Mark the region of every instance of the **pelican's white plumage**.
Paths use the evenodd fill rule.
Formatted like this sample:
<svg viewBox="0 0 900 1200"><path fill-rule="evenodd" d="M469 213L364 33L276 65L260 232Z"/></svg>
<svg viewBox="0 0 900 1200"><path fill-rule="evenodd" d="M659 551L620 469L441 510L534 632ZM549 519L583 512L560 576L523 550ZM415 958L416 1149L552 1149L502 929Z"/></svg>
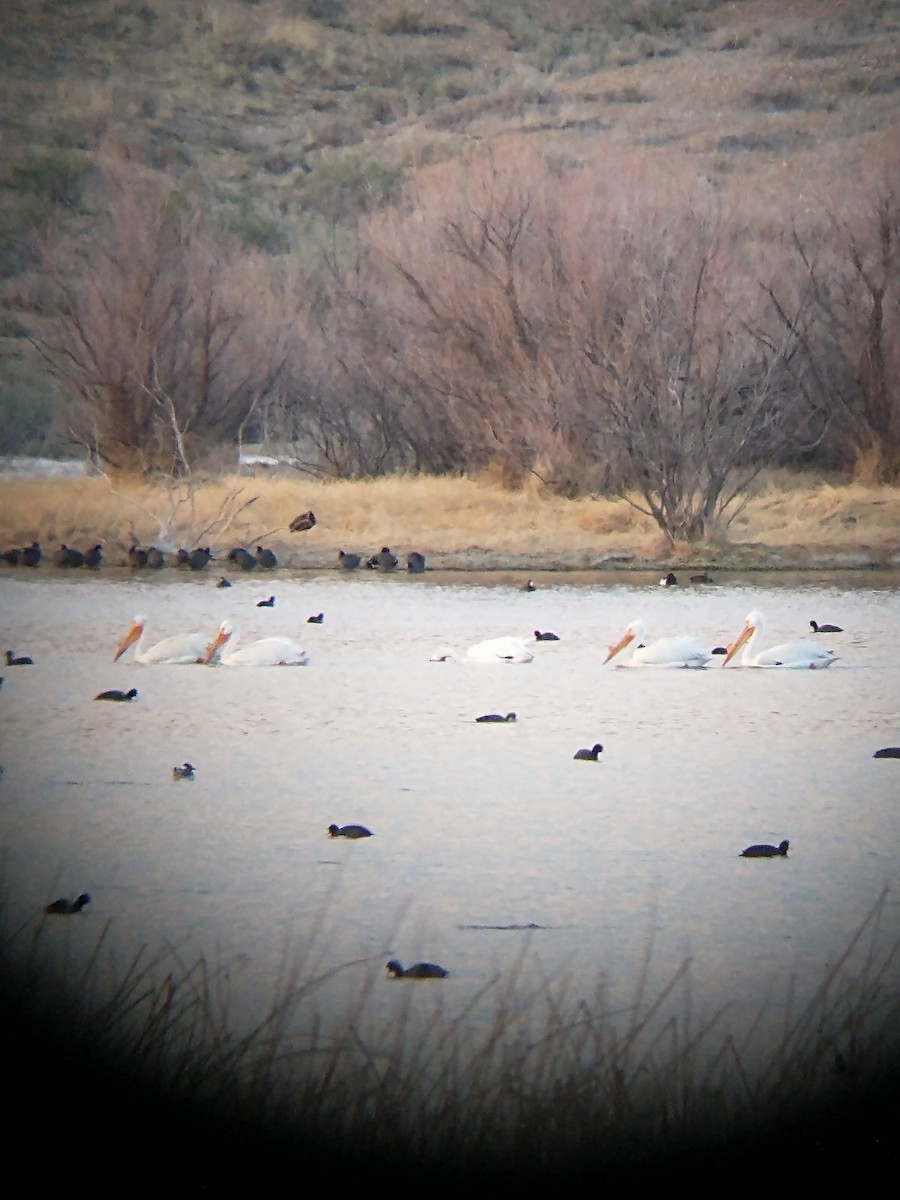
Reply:
<svg viewBox="0 0 900 1200"><path fill-rule="evenodd" d="M267 637L221 655L222 665L264 666L271 665L307 665L309 661L308 653L295 642L286 637ZM205 661L211 661L217 651L229 642L235 645L239 635L229 621L223 621L218 632L208 648Z"/></svg>
<svg viewBox="0 0 900 1200"><path fill-rule="evenodd" d="M117 646L114 661L118 660L132 643L137 642L134 655L136 661L148 664L195 664L205 661L210 642L209 636L198 632L172 636L152 645L147 645L147 631L148 617L141 615L136 615L128 631Z"/></svg>
<svg viewBox="0 0 900 1200"><path fill-rule="evenodd" d="M609 648L605 663L621 653L623 657L618 665L687 668L704 668L712 657L710 651L692 636L678 636L659 639L647 645L641 646L645 636L645 626L641 620L635 619L629 623L619 641Z"/></svg>
<svg viewBox="0 0 900 1200"><path fill-rule="evenodd" d="M743 646L743 652L740 665L746 667L780 667L800 669L821 669L829 666L838 659L833 651L825 649L818 643L806 638L780 644L765 650L757 651L757 643L767 626L766 617L758 610L753 610L747 616L742 631L729 647L722 666L726 666Z"/></svg>
<svg viewBox="0 0 900 1200"><path fill-rule="evenodd" d="M513 636L505 636L484 641L470 647L465 656L467 660L479 662L500 662L527 663L533 661L534 655L525 639ZM458 657L452 649L442 648L432 654L431 661L449 661Z"/></svg>

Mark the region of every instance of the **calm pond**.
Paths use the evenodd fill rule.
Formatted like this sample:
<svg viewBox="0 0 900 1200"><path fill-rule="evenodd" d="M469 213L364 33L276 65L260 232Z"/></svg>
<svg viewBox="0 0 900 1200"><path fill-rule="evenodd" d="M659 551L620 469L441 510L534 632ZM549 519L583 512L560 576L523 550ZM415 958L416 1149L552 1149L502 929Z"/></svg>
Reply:
<svg viewBox="0 0 900 1200"><path fill-rule="evenodd" d="M873 759L876 748L900 744L900 579L892 574L747 576L671 590L630 574L539 575L530 594L518 575L277 573L236 579L231 590L216 590L215 575L31 572L9 568L0 572L0 607L5 646L34 659L34 666L3 669L0 804L7 937L57 896L89 892L93 901L77 918L47 922L45 934L71 962L85 961L107 920L110 970L121 969L140 946L171 946L185 965L200 957L230 966L229 1018L240 1028L266 1012L286 964L303 952L306 977L352 963L320 984L315 1002L338 1023L367 984L370 1016L389 1015L401 993L478 1024L495 1010L490 980L512 976L576 1002L604 989L614 1003L655 997L689 957L692 1009L698 1022L724 1008L717 1028L741 1036L755 1022L773 1038L812 995L880 897L900 881L900 761ZM733 640L754 607L768 615L767 645L808 634L810 619L844 627L822 639L840 659L827 671L724 669L718 656L702 671L618 669L602 660L631 618L644 620L649 638L692 633L711 647ZM227 617L246 640L287 634L309 650L309 666L281 669L142 665L113 651L136 613L148 615L150 640L196 630L212 636ZM430 662L433 651L507 634L533 639L535 630L553 630L560 640L533 644L533 663ZM383 970L389 957L440 962L451 974L438 985L397 985ZM790 841L789 857L752 861L738 856L748 843ZM890 892L878 935L885 947L900 938L900 903ZM329 824L363 823L375 836L354 842L328 838ZM101 689L136 687L133 704L95 703ZM574 751L599 741L604 748L597 763L573 761ZM477 715L513 711L516 722L479 725ZM189 760L197 778L173 782L172 767Z"/></svg>

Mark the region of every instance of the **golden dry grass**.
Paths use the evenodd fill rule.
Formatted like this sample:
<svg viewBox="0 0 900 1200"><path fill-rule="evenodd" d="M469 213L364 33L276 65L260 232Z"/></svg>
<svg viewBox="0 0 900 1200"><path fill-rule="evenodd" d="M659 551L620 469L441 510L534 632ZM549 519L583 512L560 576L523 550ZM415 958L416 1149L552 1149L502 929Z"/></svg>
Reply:
<svg viewBox="0 0 900 1200"><path fill-rule="evenodd" d="M233 545L255 546L260 541L275 549L284 565L315 566L334 564L339 548L369 554L387 544L399 555L418 549L436 565L577 568L601 564L609 554L631 555L636 563L690 563L769 565L776 561L812 567L867 554L876 563L900 566L900 489L838 482L773 470L762 479L741 515L705 546L669 546L653 523L623 499L565 499L548 493L537 483L514 491L487 479L391 477L370 481L308 482L289 477L221 477L198 485L192 495L186 485L111 484L104 478L0 481L0 549L38 540L48 553L62 542L83 548L100 541L108 564L122 562L132 541L169 550L207 544L224 553ZM310 508L319 518L315 529L295 535L287 531L291 519Z"/></svg>

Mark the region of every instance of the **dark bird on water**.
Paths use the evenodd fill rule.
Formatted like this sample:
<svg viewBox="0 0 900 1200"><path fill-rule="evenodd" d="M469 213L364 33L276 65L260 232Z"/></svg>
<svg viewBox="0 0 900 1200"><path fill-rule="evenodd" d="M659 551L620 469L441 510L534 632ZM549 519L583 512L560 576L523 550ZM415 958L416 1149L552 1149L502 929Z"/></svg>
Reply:
<svg viewBox="0 0 900 1200"><path fill-rule="evenodd" d="M408 968L404 969L398 960L392 959L386 965L386 969L395 979L400 978L428 979L443 978L448 975L448 971L437 964L425 962L419 962Z"/></svg>
<svg viewBox="0 0 900 1200"><path fill-rule="evenodd" d="M116 689L112 689L101 692L95 696L96 700L119 702L127 702L136 699L138 695L137 689L132 688L127 692Z"/></svg>
<svg viewBox="0 0 900 1200"><path fill-rule="evenodd" d="M7 666L18 665L33 665L33 658L26 656L16 656L14 651L10 650L6 650L6 662Z"/></svg>
<svg viewBox="0 0 900 1200"><path fill-rule="evenodd" d="M275 606L275 599L274 594L267 599L257 602L257 607L267 607L271 608Z"/></svg>
<svg viewBox="0 0 900 1200"><path fill-rule="evenodd" d="M664 578L660 580L660 585L666 587L676 586L678 583L677 577L674 572L669 572Z"/></svg>
<svg viewBox="0 0 900 1200"><path fill-rule="evenodd" d="M542 632L538 630L534 630L534 636L536 641L557 641L561 639L555 633L549 632Z"/></svg>
<svg viewBox="0 0 900 1200"><path fill-rule="evenodd" d="M533 592L537 590L537 587L533 580L529 579L522 587L521 591L522 590L526 592Z"/></svg>
<svg viewBox="0 0 900 1200"><path fill-rule="evenodd" d="M81 912L85 905L91 901L91 896L87 893L82 893L76 899L71 901L66 898L60 898L45 906L44 913L50 915L70 915Z"/></svg>
<svg viewBox="0 0 900 1200"><path fill-rule="evenodd" d="M714 655L727 655L728 651L728 648L723 646L717 646L712 649L711 654Z"/></svg>
<svg viewBox="0 0 900 1200"><path fill-rule="evenodd" d="M342 568L346 570L352 570L357 568L361 565L362 557L360 554L346 552L341 549L338 554L339 563Z"/></svg>
<svg viewBox="0 0 900 1200"><path fill-rule="evenodd" d="M843 628L832 624L825 624L819 625L816 621L812 620L809 623L814 633L828 633L843 632Z"/></svg>
<svg viewBox="0 0 900 1200"><path fill-rule="evenodd" d="M243 570L247 571L252 570L257 566L257 559L247 551L240 547L234 547L229 553L226 560L239 566Z"/></svg>
<svg viewBox="0 0 900 1200"><path fill-rule="evenodd" d="M896 758L900 759L900 747L885 747L876 751L873 756L875 758Z"/></svg>
<svg viewBox="0 0 900 1200"><path fill-rule="evenodd" d="M40 562L42 558L42 550L38 542L32 542L30 546L23 548L22 553L22 565L32 567L36 567Z"/></svg>
<svg viewBox="0 0 900 1200"><path fill-rule="evenodd" d="M322 624L324 621L324 612L317 613L319 614L312 615L307 618L307 623Z"/></svg>
<svg viewBox="0 0 900 1200"><path fill-rule="evenodd" d="M96 569L100 567L102 560L102 546L98 544L92 547L85 552L83 557L85 566L92 569Z"/></svg>
<svg viewBox="0 0 900 1200"><path fill-rule="evenodd" d="M707 573L703 573L690 576L690 583L702 584L713 583L711 578Z"/></svg>
<svg viewBox="0 0 900 1200"><path fill-rule="evenodd" d="M256 554L257 560L260 566L266 569L275 569L277 566L277 558L273 551L260 545L256 549Z"/></svg>
<svg viewBox="0 0 900 1200"><path fill-rule="evenodd" d="M341 837L351 839L359 839L373 836L371 831L367 828L361 825L353 824L340 827L335 824L331 824L327 831L330 838Z"/></svg>
<svg viewBox="0 0 900 1200"><path fill-rule="evenodd" d="M309 530L315 526L317 522L315 515L312 510L310 510L297 516L290 524L289 529L293 532L299 532Z"/></svg>
<svg viewBox="0 0 900 1200"><path fill-rule="evenodd" d="M412 552L407 555L407 569L409 573L424 573L426 569L426 560L424 555L419 552Z"/></svg>
<svg viewBox="0 0 900 1200"><path fill-rule="evenodd" d="M591 749L583 748L579 749L573 756L575 760L594 761L599 761L598 755L603 751L603 746L597 742Z"/></svg>
<svg viewBox="0 0 900 1200"><path fill-rule="evenodd" d="M172 776L174 780L187 779L191 780L195 778L195 768L191 763L186 762L181 766L175 766L172 771Z"/></svg>
<svg viewBox="0 0 900 1200"><path fill-rule="evenodd" d="M366 563L366 566L371 569L379 569L387 571L395 569L398 563L398 559L390 550L388 546L383 546L381 550L369 558Z"/></svg>
<svg viewBox="0 0 900 1200"><path fill-rule="evenodd" d="M780 856L787 857L789 846L789 840L783 840L777 847L769 844L754 844L744 849L741 853L740 857L763 858L768 858Z"/></svg>
<svg viewBox="0 0 900 1200"><path fill-rule="evenodd" d="M515 722L517 718L516 712L510 712L504 715L493 713L480 716L476 718L476 723L498 723Z"/></svg>
<svg viewBox="0 0 900 1200"><path fill-rule="evenodd" d="M230 588L232 585L230 581L226 577L222 576L217 583L216 587L221 589L224 588Z"/></svg>

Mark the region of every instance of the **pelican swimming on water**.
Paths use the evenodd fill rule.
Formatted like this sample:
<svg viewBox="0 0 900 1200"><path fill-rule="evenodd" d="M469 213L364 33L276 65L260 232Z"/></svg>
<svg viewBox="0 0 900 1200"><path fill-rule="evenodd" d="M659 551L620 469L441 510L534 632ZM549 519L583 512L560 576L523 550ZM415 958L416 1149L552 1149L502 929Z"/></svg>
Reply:
<svg viewBox="0 0 900 1200"><path fill-rule="evenodd" d="M824 669L838 659L833 651L822 648L820 644L808 638L800 639L780 644L765 650L758 651L757 644L766 627L766 619L759 610L753 610L747 615L743 629L729 648L723 662L724 668L743 646L741 666L764 668L779 667L801 669Z"/></svg>
<svg viewBox="0 0 900 1200"><path fill-rule="evenodd" d="M267 637L221 655L221 662L225 665L263 666L270 665L307 665L309 661L308 653L292 640L286 637ZM239 634L228 620L222 622L216 636L209 645L202 662L211 662L218 651L230 641L233 647L237 642Z"/></svg>
<svg viewBox="0 0 900 1200"><path fill-rule="evenodd" d="M469 648L465 656L467 660L481 662L498 662L527 663L533 661L534 656L524 638L512 636L504 636L477 643ZM431 656L431 661L445 661L454 659L458 656L451 649L440 649Z"/></svg>
<svg viewBox="0 0 900 1200"><path fill-rule="evenodd" d="M623 658L618 665L688 668L704 668L711 658L711 653L698 639L691 636L678 636L659 639L647 645L642 645L645 635L645 626L641 620L635 619L628 625L620 639L610 647L604 663L622 653Z"/></svg>
<svg viewBox="0 0 900 1200"><path fill-rule="evenodd" d="M147 664L194 664L204 661L209 645L209 636L198 632L172 636L152 645L147 643L147 631L148 617L141 615L136 615L128 631L117 646L114 661L118 660L133 643L137 642L134 655L136 661Z"/></svg>

